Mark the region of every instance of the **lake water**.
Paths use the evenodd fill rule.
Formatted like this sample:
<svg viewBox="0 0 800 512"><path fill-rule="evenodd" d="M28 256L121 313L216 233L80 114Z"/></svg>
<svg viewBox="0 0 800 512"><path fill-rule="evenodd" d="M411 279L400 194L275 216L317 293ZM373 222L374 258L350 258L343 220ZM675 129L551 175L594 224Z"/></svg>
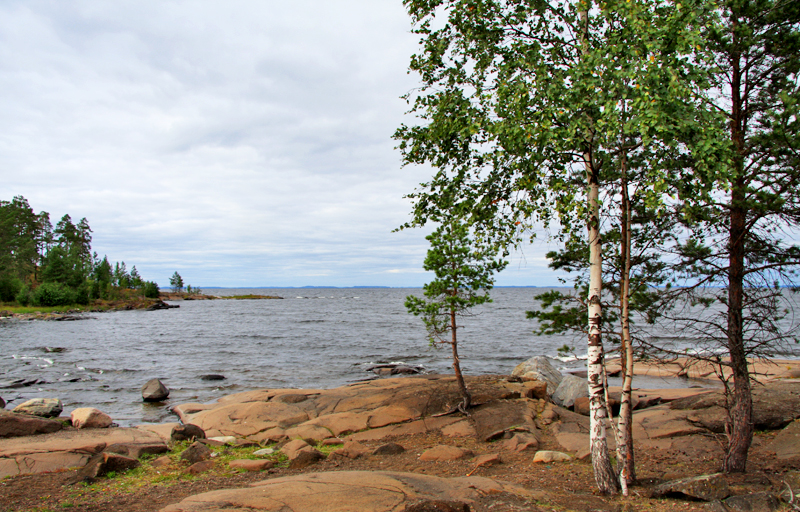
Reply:
<svg viewBox="0 0 800 512"><path fill-rule="evenodd" d="M39 379L39 384L21 388L1 387L0 394L11 407L33 397L56 397L62 400L66 413L77 407L98 407L122 425L175 420L168 407L185 402L208 402L226 394L260 388L329 388L376 376L366 369L377 363L398 362L422 366L429 373L452 373L449 347L430 348L422 321L408 314L403 304L407 294L421 294L421 289L313 289L212 289L207 292L218 296L251 293L282 296L284 300L225 300L176 302L181 308L156 311L131 311L89 314L86 320L62 322L36 321L0 321L0 387L17 379ZM567 343L577 345L571 336L534 336L534 322L525 318L525 311L534 308L533 296L545 288L499 288L492 291L494 302L475 309L477 315L463 320L463 328L459 330L459 349L465 374L509 374L517 364L534 355L558 356L557 349ZM160 378L172 391L167 403L143 404L140 388L150 378ZM199 378L207 374L224 374L224 381L208 381ZM555 362L563 367L579 367L583 362Z"/></svg>

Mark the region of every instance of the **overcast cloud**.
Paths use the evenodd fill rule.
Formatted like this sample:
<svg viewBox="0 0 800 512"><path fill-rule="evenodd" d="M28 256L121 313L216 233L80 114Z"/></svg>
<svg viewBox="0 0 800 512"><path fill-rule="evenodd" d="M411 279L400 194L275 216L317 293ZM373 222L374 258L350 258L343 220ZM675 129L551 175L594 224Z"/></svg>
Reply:
<svg viewBox="0 0 800 512"><path fill-rule="evenodd" d="M408 219L409 203L402 197L431 174L423 167L402 167L391 134L404 120L407 106L400 96L417 86L417 77L406 72L410 55L418 48L401 0L183 1L50 1L0 2L0 199L23 194L36 211L49 211L54 222L64 214L87 219L94 232L93 248L101 255L136 266L142 276L164 285L177 269L188 283L201 286L246 286L363 285L418 286L427 280L420 267L427 247L424 230L390 232ZM545 285L557 283L541 256L547 248L533 246L498 278L501 285Z"/></svg>

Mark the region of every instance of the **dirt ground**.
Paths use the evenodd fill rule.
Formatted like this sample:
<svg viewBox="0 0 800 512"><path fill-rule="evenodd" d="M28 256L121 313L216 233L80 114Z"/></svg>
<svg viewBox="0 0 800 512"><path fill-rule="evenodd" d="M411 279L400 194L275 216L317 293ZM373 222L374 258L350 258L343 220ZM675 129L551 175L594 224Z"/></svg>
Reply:
<svg viewBox="0 0 800 512"><path fill-rule="evenodd" d="M186 476L185 468L178 465L165 469L181 477L139 487L121 486L124 476L100 479L92 485L66 483L77 472L71 471L13 477L0 481L0 511L52 512L65 510L87 512L155 512L188 496L218 489L244 487L256 481L308 472L356 470L380 470L421 473L445 477L456 477L471 474L514 483L537 492L537 499L532 501L514 497L488 496L471 508L476 511L633 511L644 510L658 512L707 510L704 504L673 499L650 499L648 490L653 485L665 480L718 472L722 453L718 440L701 437L690 439L679 448L658 451L639 447L637 454L638 484L632 488L630 497L596 495L590 461L576 460L564 463L532 464L533 452L512 453L502 452L502 464L477 468L470 460L446 462L419 461L419 455L428 448L441 444L455 445L472 450L476 455L499 452L497 444L479 442L474 439L445 437L437 432L390 438L407 449L403 454L391 456L366 456L353 460L334 456L300 471L277 467L267 471L250 473L232 473L221 466L197 476ZM754 441L747 474L728 477L734 494L779 489L783 473L800 468L800 461L780 462L761 453L761 449L775 433L758 433ZM558 449L553 440L544 435L539 449ZM362 443L374 448L389 440Z"/></svg>

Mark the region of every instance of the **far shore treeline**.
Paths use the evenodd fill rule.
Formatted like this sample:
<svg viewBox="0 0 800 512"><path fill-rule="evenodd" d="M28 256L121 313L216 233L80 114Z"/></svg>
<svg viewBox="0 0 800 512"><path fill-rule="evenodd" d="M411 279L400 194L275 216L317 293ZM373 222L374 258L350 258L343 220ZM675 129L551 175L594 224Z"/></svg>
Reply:
<svg viewBox="0 0 800 512"><path fill-rule="evenodd" d="M44 211L36 214L24 197L16 196L10 201L0 200L0 302L39 306L88 305L94 300L125 300L138 296L159 298L159 287L154 281L145 281L134 266L128 271L125 262L117 262L112 266L105 255L101 260L91 247L92 231L86 218L82 218L76 225L67 213L53 226L48 212Z"/></svg>

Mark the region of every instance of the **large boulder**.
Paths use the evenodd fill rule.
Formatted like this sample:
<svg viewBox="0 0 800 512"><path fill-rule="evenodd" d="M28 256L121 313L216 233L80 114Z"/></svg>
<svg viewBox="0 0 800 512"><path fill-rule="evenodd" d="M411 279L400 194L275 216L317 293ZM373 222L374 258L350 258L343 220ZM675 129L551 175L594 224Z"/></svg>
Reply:
<svg viewBox="0 0 800 512"><path fill-rule="evenodd" d="M63 410L63 406L60 400L55 398L34 398L23 403L15 407L13 411L17 413L23 413L46 418L54 418L59 416Z"/></svg>
<svg viewBox="0 0 800 512"><path fill-rule="evenodd" d="M63 425L60 421L6 411L0 411L0 438L13 437L29 436L54 432L62 429Z"/></svg>
<svg viewBox="0 0 800 512"><path fill-rule="evenodd" d="M72 425L76 428L106 428L112 425L112 418L108 415L95 408L86 407L88 408L79 408L72 411L70 417Z"/></svg>
<svg viewBox="0 0 800 512"><path fill-rule="evenodd" d="M170 391L159 379L151 379L143 386L141 391L143 400L147 402L159 402L168 398Z"/></svg>
<svg viewBox="0 0 800 512"><path fill-rule="evenodd" d="M713 474L711 475L705 475L666 482L655 487L651 491L651 497L656 498L660 497L682 495L692 499L707 501L713 501L722 500L730 496L730 490L726 481L721 474Z"/></svg>
<svg viewBox="0 0 800 512"><path fill-rule="evenodd" d="M552 365L547 357L543 356L535 356L516 366L512 373L512 376L538 380L547 382L547 392L551 395L555 392L564 376Z"/></svg>
<svg viewBox="0 0 800 512"><path fill-rule="evenodd" d="M573 375L565 375L555 391L552 395L552 399L555 404L567 408L572 407L577 398L589 396L587 383L586 379L580 378Z"/></svg>

